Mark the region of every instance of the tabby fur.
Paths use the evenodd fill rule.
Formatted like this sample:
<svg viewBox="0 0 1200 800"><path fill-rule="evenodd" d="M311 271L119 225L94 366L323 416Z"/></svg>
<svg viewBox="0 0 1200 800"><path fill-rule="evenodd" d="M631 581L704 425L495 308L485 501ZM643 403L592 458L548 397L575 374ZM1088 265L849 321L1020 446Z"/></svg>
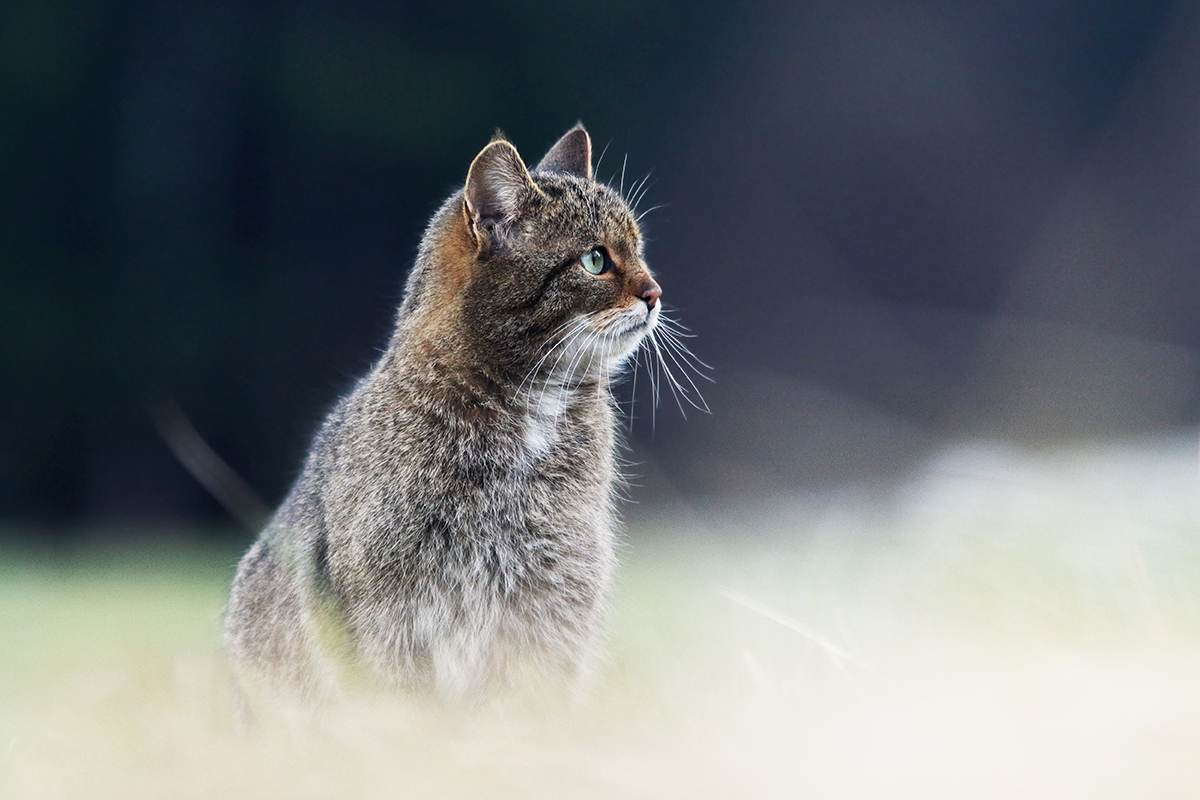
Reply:
<svg viewBox="0 0 1200 800"><path fill-rule="evenodd" d="M307 702L342 693L352 680L453 705L476 705L495 696L568 696L579 689L592 664L614 579L619 476L614 457L615 416L608 381L658 321L660 289L646 267L638 222L619 193L592 178L590 138L576 125L529 171L512 145L498 136L472 162L465 187L440 207L423 237L389 345L368 375L333 408L313 441L301 474L271 521L239 564L226 615L226 642L238 680L249 697L287 697ZM580 256L600 249L606 259L603 275L584 270Z"/></svg>

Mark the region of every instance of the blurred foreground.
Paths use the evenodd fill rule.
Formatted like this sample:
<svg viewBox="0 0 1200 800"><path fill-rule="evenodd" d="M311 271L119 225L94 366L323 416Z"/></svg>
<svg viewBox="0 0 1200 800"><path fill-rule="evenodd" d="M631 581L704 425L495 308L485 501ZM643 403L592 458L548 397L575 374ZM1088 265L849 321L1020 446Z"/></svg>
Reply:
<svg viewBox="0 0 1200 800"><path fill-rule="evenodd" d="M404 708L347 709L322 720L318 730L240 739L231 730L227 676L219 646L219 616L237 553L164 546L63 560L10 553L0 563L0 795L11 798L308 797L659 797L1184 798L1200 792L1200 486L1195 435L1034 454L981 445L945 450L910 479L884 491L752 504L719 512L686 510L630 531L606 663L591 706L554 720L483 717L469 722L436 720Z"/></svg>

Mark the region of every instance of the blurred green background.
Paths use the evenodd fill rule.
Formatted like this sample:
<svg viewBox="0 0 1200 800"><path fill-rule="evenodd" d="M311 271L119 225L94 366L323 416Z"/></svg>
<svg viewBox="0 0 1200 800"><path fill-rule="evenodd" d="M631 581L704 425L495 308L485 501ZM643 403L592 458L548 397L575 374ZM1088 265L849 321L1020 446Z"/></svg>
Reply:
<svg viewBox="0 0 1200 800"><path fill-rule="evenodd" d="M424 223L498 127L532 160L578 119L606 153L599 176L629 182L650 175L649 257L678 316L695 331L694 350L714 367L713 416L688 419L638 397L630 432L641 500L698 502L866 482L904 469L946 437L979 436L1040 443L1172 430L1200 420L1200 103L1200 6L1196 2L928 0L898 6L880 2L519 2L112 2L7 0L0 14L0 531L67 540L84 526L228 525L228 515L176 460L155 428L148 409L175 402L208 443L270 504L283 495L323 410L367 368L385 340Z"/></svg>

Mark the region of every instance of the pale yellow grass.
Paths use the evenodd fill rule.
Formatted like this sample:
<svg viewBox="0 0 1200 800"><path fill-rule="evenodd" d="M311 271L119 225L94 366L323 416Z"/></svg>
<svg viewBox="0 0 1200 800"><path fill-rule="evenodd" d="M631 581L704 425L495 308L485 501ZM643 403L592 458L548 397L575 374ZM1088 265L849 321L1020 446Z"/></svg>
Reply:
<svg viewBox="0 0 1200 800"><path fill-rule="evenodd" d="M738 508L679 510L631 529L605 662L588 707L541 719L486 714L473 719L441 719L403 706L378 703L330 712L307 729L273 730L248 738L235 735L228 709L228 679L219 650L219 615L235 555L161 545L60 562L9 552L0 573L0 796L7 798L866 798L1200 798L1200 479L1193 437L1172 440L1024 453L983 446L949 449L901 485L798 498L761 499Z"/></svg>

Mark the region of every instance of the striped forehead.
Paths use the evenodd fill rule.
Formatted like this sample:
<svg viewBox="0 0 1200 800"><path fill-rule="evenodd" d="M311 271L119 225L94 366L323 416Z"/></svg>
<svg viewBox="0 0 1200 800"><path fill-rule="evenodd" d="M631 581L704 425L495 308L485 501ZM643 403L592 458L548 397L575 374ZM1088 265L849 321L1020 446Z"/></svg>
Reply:
<svg viewBox="0 0 1200 800"><path fill-rule="evenodd" d="M616 192L603 184L559 175L539 175L536 180L546 199L543 209L544 218L560 230L569 231L577 230L581 225L598 233L611 235L635 242L640 241L640 232L633 214L627 205Z"/></svg>

